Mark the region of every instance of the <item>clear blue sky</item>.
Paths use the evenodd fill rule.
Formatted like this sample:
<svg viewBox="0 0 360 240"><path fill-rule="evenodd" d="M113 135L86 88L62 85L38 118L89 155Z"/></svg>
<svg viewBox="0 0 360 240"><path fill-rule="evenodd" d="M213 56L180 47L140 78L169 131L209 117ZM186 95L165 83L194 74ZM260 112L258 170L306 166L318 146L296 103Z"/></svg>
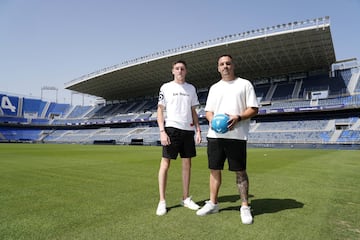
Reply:
<svg viewBox="0 0 360 240"><path fill-rule="evenodd" d="M344 0L340 1L324 0L302 0L298 1L282 0L224 0L220 1L204 0L86 0L0 0L0 92L14 93L40 98L42 86L54 86L59 89L58 102L70 103L70 91L64 89L64 84L85 74L132 59L156 52L231 34L274 25L326 16L330 16L332 34L337 60L352 58L360 58L360 0ZM54 101L53 91L44 91L44 99ZM80 101L81 97L73 95L73 103Z"/></svg>

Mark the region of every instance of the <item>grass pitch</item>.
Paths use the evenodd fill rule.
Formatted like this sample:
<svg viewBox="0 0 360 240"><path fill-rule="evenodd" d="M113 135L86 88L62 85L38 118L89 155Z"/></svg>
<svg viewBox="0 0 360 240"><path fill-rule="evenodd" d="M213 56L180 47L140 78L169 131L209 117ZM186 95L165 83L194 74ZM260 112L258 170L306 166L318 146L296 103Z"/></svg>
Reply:
<svg viewBox="0 0 360 240"><path fill-rule="evenodd" d="M172 239L270 239L360 239L360 172L359 151L274 149L248 149L248 172L250 180L250 195L254 224L242 226L239 214L239 198L235 184L235 174L224 169L223 174L223 183L219 192L220 213L202 217L196 216L195 212L180 206L181 190L181 160L173 161L171 165L168 182L167 195L168 214L161 217L155 215L158 198L157 174L161 151L160 147L134 146L59 145L25 144L0 144L0 239ZM202 205L209 195L206 148L198 148L198 156L193 159L191 189L192 199Z"/></svg>

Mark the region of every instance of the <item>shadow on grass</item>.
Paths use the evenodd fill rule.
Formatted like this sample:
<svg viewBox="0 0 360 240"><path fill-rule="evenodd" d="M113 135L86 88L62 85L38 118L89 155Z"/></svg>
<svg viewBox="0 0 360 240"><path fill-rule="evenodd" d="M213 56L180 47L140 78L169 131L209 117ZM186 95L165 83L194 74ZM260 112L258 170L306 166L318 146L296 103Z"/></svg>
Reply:
<svg viewBox="0 0 360 240"><path fill-rule="evenodd" d="M290 209L303 208L304 204L293 199L279 199L267 198L265 199L255 199L251 200L251 207L253 216L259 215L267 213L274 213ZM220 202L236 202L240 199L238 195L230 195L228 196L222 196L218 198L219 203ZM220 211L240 211L240 203L235 206L232 206L225 208L220 209ZM250 195L250 198L255 197Z"/></svg>
<svg viewBox="0 0 360 240"><path fill-rule="evenodd" d="M218 197L218 201L221 202L235 202L239 200L239 196L233 195L231 196L222 196ZM171 206L167 207L167 210L168 212L175 208L184 207L180 204L178 204ZM198 201L195 202L201 207L205 204L205 201L208 200L208 199L204 200ZM248 196L251 197L253 197L253 195Z"/></svg>
<svg viewBox="0 0 360 240"><path fill-rule="evenodd" d="M253 210L253 215L259 215L267 213L274 213L290 209L303 208L304 204L293 199L273 199L270 198L266 199L255 199L251 201L251 206Z"/></svg>
<svg viewBox="0 0 360 240"><path fill-rule="evenodd" d="M290 209L303 208L304 204L293 199L279 199L268 198L264 199L255 199L251 200L251 208L253 216L269 213L274 213ZM221 207L221 202L231 202L235 203L237 202L236 206L230 206L225 208L220 208L219 212L224 211L240 211L240 202L238 202L240 199L239 195L228 195L226 196L219 196L218 201ZM167 208L168 212L175 208L182 207L182 205L178 204ZM201 206L204 204L205 200L201 201L196 202ZM253 198L253 195L249 195L249 198Z"/></svg>
<svg viewBox="0 0 360 240"><path fill-rule="evenodd" d="M182 205L178 204L176 205L172 205L174 206L167 207L167 210L168 212L175 208L184 207Z"/></svg>

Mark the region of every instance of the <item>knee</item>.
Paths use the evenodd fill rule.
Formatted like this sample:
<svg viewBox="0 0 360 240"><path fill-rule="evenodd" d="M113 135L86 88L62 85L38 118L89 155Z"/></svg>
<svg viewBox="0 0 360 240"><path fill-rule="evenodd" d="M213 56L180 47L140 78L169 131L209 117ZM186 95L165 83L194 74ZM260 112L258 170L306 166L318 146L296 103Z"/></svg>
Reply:
<svg viewBox="0 0 360 240"><path fill-rule="evenodd" d="M191 167L191 160L189 159L183 159L182 162L182 168L185 169L190 169Z"/></svg>
<svg viewBox="0 0 360 240"><path fill-rule="evenodd" d="M236 172L237 179L237 183L238 182L248 181L248 176L246 170L242 171L240 171Z"/></svg>
<svg viewBox="0 0 360 240"><path fill-rule="evenodd" d="M160 170L162 170L166 171L170 168L170 164L169 160L165 159L162 159L160 165Z"/></svg>

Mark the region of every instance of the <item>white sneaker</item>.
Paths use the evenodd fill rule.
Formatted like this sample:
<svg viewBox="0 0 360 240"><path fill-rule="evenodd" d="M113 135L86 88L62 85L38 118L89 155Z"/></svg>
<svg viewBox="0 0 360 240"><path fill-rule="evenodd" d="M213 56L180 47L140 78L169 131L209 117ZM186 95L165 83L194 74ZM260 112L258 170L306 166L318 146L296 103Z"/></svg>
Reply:
<svg viewBox="0 0 360 240"><path fill-rule="evenodd" d="M199 210L195 213L199 216L203 216L208 214L217 213L219 212L218 204L216 204L212 203L209 199L209 201L205 201L206 204Z"/></svg>
<svg viewBox="0 0 360 240"><path fill-rule="evenodd" d="M252 224L253 220L253 218L251 214L250 207L248 206L242 206L240 209L240 213L241 219L243 224Z"/></svg>
<svg viewBox="0 0 360 240"><path fill-rule="evenodd" d="M181 205L183 205L183 206L188 208L192 210L197 210L201 207L198 205L190 198L192 198L191 196L187 198L186 199L181 201Z"/></svg>
<svg viewBox="0 0 360 240"><path fill-rule="evenodd" d="M156 213L156 215L161 216L166 214L167 212L166 206L166 202L164 201L160 201L157 208Z"/></svg>

